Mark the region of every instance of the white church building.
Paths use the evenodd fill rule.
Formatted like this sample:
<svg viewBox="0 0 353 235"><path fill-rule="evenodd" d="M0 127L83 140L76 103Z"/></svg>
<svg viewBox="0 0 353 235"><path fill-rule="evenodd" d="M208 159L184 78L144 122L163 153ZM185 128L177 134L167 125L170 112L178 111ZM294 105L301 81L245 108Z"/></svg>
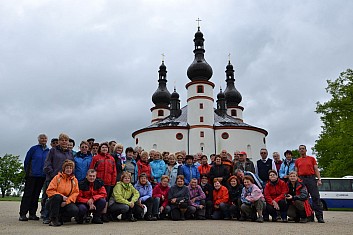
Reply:
<svg viewBox="0 0 353 235"><path fill-rule="evenodd" d="M185 150L187 154L194 154L201 152L208 156L214 153L219 154L223 148L232 155L237 150L247 152L248 157L254 161L259 159L259 155L260 149L266 147L266 137L268 133L266 130L250 125L244 122L243 115L244 108L239 105L242 100L242 96L235 87L234 71L233 66L230 61L226 67L226 88L224 92L220 91L216 98L216 109L213 94L215 84L210 81L213 73L211 66L207 63L204 57L204 38L199 26L194 39L195 48L194 51L195 56L194 60L187 70L187 75L190 80L186 85L187 93L187 105L181 108L180 105L179 95L175 89L171 95L167 88L166 67L163 60L159 70L159 86L151 98L155 106L151 108L152 116L151 125L136 131L132 134L136 145L141 147L146 150L155 149L159 151L175 152Z"/></svg>

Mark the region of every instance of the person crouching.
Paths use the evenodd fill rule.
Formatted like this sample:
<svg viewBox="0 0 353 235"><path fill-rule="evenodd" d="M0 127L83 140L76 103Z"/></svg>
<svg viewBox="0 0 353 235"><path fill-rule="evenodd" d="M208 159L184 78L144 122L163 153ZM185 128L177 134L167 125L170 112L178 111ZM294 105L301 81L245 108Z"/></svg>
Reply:
<svg viewBox="0 0 353 235"><path fill-rule="evenodd" d="M91 222L95 224L103 224L103 221L101 219L101 215L104 209L105 209L106 201L107 194L104 186L104 182L96 177L97 173L94 169L89 169L84 180L79 183L79 194L77 198L77 205L79 209L79 215L78 213L77 223L82 224L87 215L88 212L91 211L93 212L93 218Z"/></svg>
<svg viewBox="0 0 353 235"><path fill-rule="evenodd" d="M77 217L79 210L75 204L79 191L78 182L76 178L73 173L73 170L75 166L74 162L70 160L65 160L62 167L62 172L59 172L51 181L46 192L48 196L49 200L46 205L48 212L49 210L50 221L49 226L61 226L63 221L69 220L73 217Z"/></svg>

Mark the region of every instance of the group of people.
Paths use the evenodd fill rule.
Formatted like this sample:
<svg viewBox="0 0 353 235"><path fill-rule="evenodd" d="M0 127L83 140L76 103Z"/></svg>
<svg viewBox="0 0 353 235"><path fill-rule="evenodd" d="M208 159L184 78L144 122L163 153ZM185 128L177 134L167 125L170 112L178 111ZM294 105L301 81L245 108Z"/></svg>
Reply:
<svg viewBox="0 0 353 235"><path fill-rule="evenodd" d="M264 148L260 150L261 159L254 163L248 159L245 152L236 151L233 158L225 149L219 155L213 154L209 157L200 153L188 156L185 151L173 153L152 150L148 152L138 147L124 149L123 145L112 141L99 144L92 138L80 143L78 152L74 151L75 142L66 134L61 133L57 139L52 139L50 150L47 146L48 137L44 134L38 135L38 145L31 147L26 156L24 163L26 178L24 192L20 206L19 221L37 220L41 219L36 215L40 193L43 189L41 204L41 216L45 225L58 226L74 218L79 225L88 221L96 224L100 224L118 220L125 220L133 222L143 219L149 221L168 219L176 220L195 219L236 219L240 221L248 220L262 222L271 220L286 222L290 220L303 223L313 219L313 209L318 222L324 223L321 203L317 185L321 184L320 175L315 158L306 155L306 146L299 145L300 158L294 160L290 149L285 152L283 162L277 152L273 152L273 159L268 158L268 151ZM313 200L309 204L309 194Z"/></svg>

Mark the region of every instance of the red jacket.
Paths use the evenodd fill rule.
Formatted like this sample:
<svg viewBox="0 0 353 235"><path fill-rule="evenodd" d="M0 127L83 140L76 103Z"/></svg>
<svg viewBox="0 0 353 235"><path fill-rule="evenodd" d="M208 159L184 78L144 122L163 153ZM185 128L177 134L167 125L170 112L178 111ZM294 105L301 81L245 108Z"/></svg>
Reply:
<svg viewBox="0 0 353 235"><path fill-rule="evenodd" d="M300 179L298 179L298 180L295 184L295 195L291 195L293 196L292 204L293 202L293 205L295 200L299 200L304 201L304 206L307 217L311 216L313 213L311 206L308 199L309 195L307 189ZM293 184L292 186L291 182L288 182L289 189L293 188ZM292 194L291 191L291 190L289 190L290 192L288 193Z"/></svg>
<svg viewBox="0 0 353 235"><path fill-rule="evenodd" d="M95 203L98 199L105 199L107 196L103 181L99 179L97 179L92 183L91 183L86 179L85 179L79 183L79 194L77 198L76 202L81 203L87 203L89 199L93 199Z"/></svg>
<svg viewBox="0 0 353 235"><path fill-rule="evenodd" d="M285 198L285 194L287 194L289 190L287 185L283 180L279 179L278 180L276 183L272 183L270 180L266 185L264 191L264 195L266 203L268 203L272 205L273 200L277 202L277 204L280 200L284 200Z"/></svg>
<svg viewBox="0 0 353 235"><path fill-rule="evenodd" d="M151 182L152 182L151 175L151 167L149 163L148 162L144 162L140 160L137 163L138 174L138 178L142 173L144 173L148 176L148 180Z"/></svg>
<svg viewBox="0 0 353 235"><path fill-rule="evenodd" d="M198 166L198 170L201 176L203 174L209 175L210 169L211 169L211 165L207 164L206 165L202 165Z"/></svg>
<svg viewBox="0 0 353 235"><path fill-rule="evenodd" d="M223 203L227 203L229 199L228 190L225 186L220 186L222 187L218 190L214 189L213 192L213 199L214 205L218 205L222 203L223 201Z"/></svg>
<svg viewBox="0 0 353 235"><path fill-rule="evenodd" d="M111 155L107 154L103 155L102 154L101 152L93 157L92 161L90 165L90 169L95 169L97 172L97 178L99 178L103 180L105 185L111 186L115 186L116 182L117 173L114 159Z"/></svg>
<svg viewBox="0 0 353 235"><path fill-rule="evenodd" d="M153 190L152 195L153 198L155 198L157 197L161 199L162 206L165 208L168 204L168 193L170 188L168 187L170 186L164 187L162 186L160 182ZM164 201L162 201L162 194L164 197Z"/></svg>

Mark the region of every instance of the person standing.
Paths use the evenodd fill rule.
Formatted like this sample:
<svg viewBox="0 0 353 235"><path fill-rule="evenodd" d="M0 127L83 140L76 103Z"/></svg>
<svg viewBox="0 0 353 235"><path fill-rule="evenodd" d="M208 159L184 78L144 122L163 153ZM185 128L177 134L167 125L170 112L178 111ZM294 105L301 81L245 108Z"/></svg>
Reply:
<svg viewBox="0 0 353 235"><path fill-rule="evenodd" d="M278 152L273 152L273 160L275 164L277 172L279 172L281 165L283 161L281 160L280 155Z"/></svg>
<svg viewBox="0 0 353 235"><path fill-rule="evenodd" d="M268 152L266 148L262 148L260 151L261 159L257 161L257 166L256 164L255 172L264 183L268 183L267 182L269 179L268 171L273 170L277 172L277 169L275 164L273 160L268 158Z"/></svg>
<svg viewBox="0 0 353 235"><path fill-rule="evenodd" d="M55 147L50 149L45 161L43 170L46 175L46 179L43 187L43 191L46 192L50 182L62 169L62 166L65 160L74 160L73 153L68 149L69 139L70 139L67 134L61 133L58 138L58 145ZM50 223L48 211L47 211L45 206L47 198L47 193L43 193L42 199L43 217L43 223L48 224Z"/></svg>
<svg viewBox="0 0 353 235"><path fill-rule="evenodd" d="M285 159L281 165L280 169L278 173L279 173L279 177L286 182L288 182L289 174L291 172L295 170L295 161L292 157L292 151L288 150L287 149L284 153Z"/></svg>
<svg viewBox="0 0 353 235"><path fill-rule="evenodd" d="M75 170L74 172L75 176L79 182L85 179L86 177L87 172L90 166L92 160L92 156L90 152L89 151L89 146L88 142L84 141L83 140L80 144L80 151L75 154L74 158L75 166Z"/></svg>
<svg viewBox="0 0 353 235"><path fill-rule="evenodd" d="M323 210L322 205L320 200L320 196L318 186L322 185L321 178L317 163L315 158L311 156L306 155L307 150L305 145L300 145L299 148L300 157L295 162L295 168L298 173L299 178L303 181L304 185L307 187L308 191L311 196L312 200L312 206L316 217L319 223L325 223L323 216ZM316 176L318 180L316 182Z"/></svg>
<svg viewBox="0 0 353 235"><path fill-rule="evenodd" d="M20 213L19 221L38 220L40 218L36 216L36 212L38 207L38 201L41 190L45 181L45 175L43 171L44 163L49 150L46 144L48 139L45 134L40 134L38 137L38 144L30 148L26 155L24 163L25 175L25 182L24 193L21 201L20 210L19 215ZM29 216L27 219L26 215L29 211Z"/></svg>
<svg viewBox="0 0 353 235"><path fill-rule="evenodd" d="M234 162L234 172L238 169L242 170L243 171L249 171L255 174L255 167L253 162L247 158L247 156L246 152L243 151L238 153L238 160L235 164Z"/></svg>

